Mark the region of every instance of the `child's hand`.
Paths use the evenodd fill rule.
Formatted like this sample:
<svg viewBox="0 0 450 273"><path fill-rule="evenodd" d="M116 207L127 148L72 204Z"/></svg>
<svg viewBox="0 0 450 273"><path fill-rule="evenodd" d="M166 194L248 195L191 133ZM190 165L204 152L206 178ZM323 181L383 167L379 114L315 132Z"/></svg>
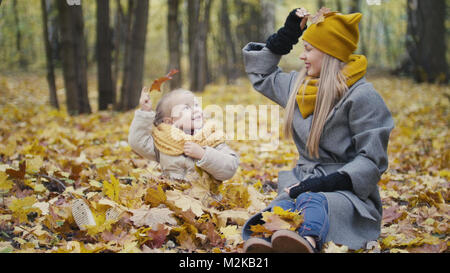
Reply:
<svg viewBox="0 0 450 273"><path fill-rule="evenodd" d="M148 92L146 87L143 87L142 92L141 90L140 105L142 111L148 111L146 112L152 111L152 103Z"/></svg>
<svg viewBox="0 0 450 273"><path fill-rule="evenodd" d="M184 154L194 159L198 159L198 160L202 159L205 153L205 150L199 145L193 142L186 142L184 146Z"/></svg>

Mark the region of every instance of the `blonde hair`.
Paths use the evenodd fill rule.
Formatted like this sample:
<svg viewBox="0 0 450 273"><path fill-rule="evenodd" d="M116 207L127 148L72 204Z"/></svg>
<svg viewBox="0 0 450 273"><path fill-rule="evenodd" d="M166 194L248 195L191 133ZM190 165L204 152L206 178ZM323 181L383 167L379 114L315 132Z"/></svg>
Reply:
<svg viewBox="0 0 450 273"><path fill-rule="evenodd" d="M336 58L324 53L320 76L318 83L318 90L310 133L306 145L307 150L310 157L319 158L319 144L325 123L329 113L336 104L348 90L348 87L346 83L347 79L342 70L346 64ZM302 69L299 73L289 97L285 110L284 127L284 134L286 138L292 137L292 127L294 112L296 105L296 97L299 92L305 92L308 81L306 69ZM302 90L299 89L303 86Z"/></svg>
<svg viewBox="0 0 450 273"><path fill-rule="evenodd" d="M177 96L181 95L182 94L190 94L194 96L194 95L191 91L183 89L176 89L164 95L159 101L156 107L155 112L156 113L154 122L154 126L157 126L164 122L164 118L169 117L170 117L172 109L175 106L172 99Z"/></svg>

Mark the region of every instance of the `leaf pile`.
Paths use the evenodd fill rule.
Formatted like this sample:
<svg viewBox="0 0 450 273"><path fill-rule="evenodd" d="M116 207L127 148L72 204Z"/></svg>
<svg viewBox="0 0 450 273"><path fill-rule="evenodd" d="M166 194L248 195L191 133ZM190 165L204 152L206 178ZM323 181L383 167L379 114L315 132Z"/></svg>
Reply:
<svg viewBox="0 0 450 273"><path fill-rule="evenodd" d="M281 207L277 206L273 208L273 211L266 211L262 213L262 220L265 224L259 224L250 226L251 231L254 232L252 236L270 238L273 234L275 232L279 230L290 230L295 231L300 228L300 227L303 222L303 215L298 211L284 211Z"/></svg>
<svg viewBox="0 0 450 273"><path fill-rule="evenodd" d="M47 106L47 88L45 77L25 75L0 76L0 116L0 233L0 252L242 252L241 228L247 219L264 208L276 195L278 171L291 169L299 156L291 140L280 140L279 148L270 152L263 151L264 141L229 141L230 146L240 154L240 166L235 176L221 185L217 195L207 193L201 182L181 183L162 178L159 165L143 159L132 151L127 143L128 131L135 111L120 113L107 111L74 117L68 116L65 107L58 112ZM379 183L384 211L381 239L358 252L446 252L448 247L449 183L450 172L449 163L449 88L435 85L417 85L407 80L383 77L372 79L376 89L381 93L392 112L396 123L389 146L390 166ZM245 80L238 85L210 86L202 95L203 107L209 104L230 105L273 104L252 89ZM96 224L81 231L75 223L71 211L71 202L76 199L84 199L93 212ZM281 228L293 228L301 223L301 217L279 210L265 215L267 221L262 227L269 231ZM323 252L348 252L348 248L329 242ZM112 208L116 209L119 216L116 220L106 220L106 212ZM65 93L60 88L57 95L63 98ZM92 91L89 99L97 100ZM96 90L94 80L90 90ZM63 86L59 78L58 87Z"/></svg>

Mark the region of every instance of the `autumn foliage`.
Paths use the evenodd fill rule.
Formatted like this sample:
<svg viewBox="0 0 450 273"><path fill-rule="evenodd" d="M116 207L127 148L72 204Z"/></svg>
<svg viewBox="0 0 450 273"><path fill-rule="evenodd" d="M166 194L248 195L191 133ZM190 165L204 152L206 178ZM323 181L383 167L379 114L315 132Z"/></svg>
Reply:
<svg viewBox="0 0 450 273"><path fill-rule="evenodd" d="M48 107L46 83L42 76L0 76L0 116L0 252L242 252L241 228L248 218L265 207L276 196L277 172L292 168L298 156L293 141L281 140L279 148L272 152L260 152L261 143L253 141L230 141L229 145L241 155L240 168L234 177L220 186L218 195L207 195L197 183L187 184L162 178L158 164L143 159L132 151L127 142L128 129L135 111L120 113L107 111L73 117L67 115L65 109L58 111ZM370 79L387 103L395 119L396 127L392 134L389 149L390 168L382 177L379 184L384 211L381 238L356 252L446 252L448 248L449 182L450 175L449 122L449 87L425 84L417 85L408 80L382 77ZM229 105L272 104L245 82L235 86L209 86L202 96L204 106L210 104ZM278 229L296 229L304 219L297 214L278 209L264 215L265 223L253 228L258 236L265 236ZM97 225L80 230L75 223L69 207L73 199L85 199L93 212ZM347 252L349 248L330 243L325 246L323 252ZM116 220L106 220L105 212L112 207L117 208L121 215ZM62 98L64 94L61 90L57 93Z"/></svg>

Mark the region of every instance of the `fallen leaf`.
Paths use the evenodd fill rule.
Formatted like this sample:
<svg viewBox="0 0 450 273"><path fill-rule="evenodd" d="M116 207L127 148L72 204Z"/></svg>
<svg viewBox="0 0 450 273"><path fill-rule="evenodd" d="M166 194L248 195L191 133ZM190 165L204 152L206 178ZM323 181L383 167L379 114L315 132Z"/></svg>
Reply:
<svg viewBox="0 0 450 273"><path fill-rule="evenodd" d="M173 211L167 208L150 208L152 209L144 208L130 211L134 214L130 219L136 227L148 226L154 228L155 228L160 224L165 224L176 225L177 223L176 219L172 217Z"/></svg>

